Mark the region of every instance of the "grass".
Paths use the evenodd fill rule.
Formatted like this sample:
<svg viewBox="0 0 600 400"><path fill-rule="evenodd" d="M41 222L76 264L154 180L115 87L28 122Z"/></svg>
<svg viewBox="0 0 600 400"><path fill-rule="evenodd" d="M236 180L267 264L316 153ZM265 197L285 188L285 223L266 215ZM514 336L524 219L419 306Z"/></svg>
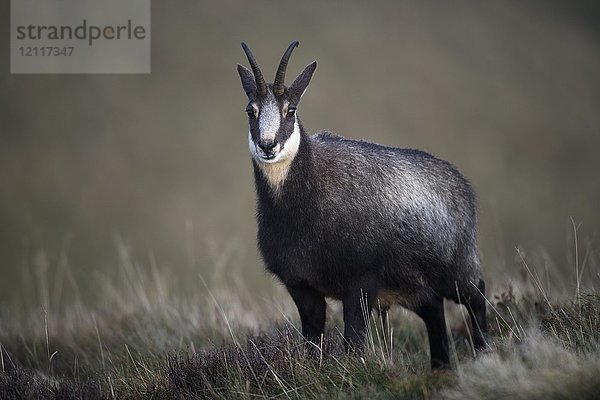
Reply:
<svg viewBox="0 0 600 400"><path fill-rule="evenodd" d="M464 323L461 308L448 305L453 373L430 373L425 329L421 321L409 312L399 308L390 314L390 329L382 329L375 314L371 319L365 354L361 357L344 355L340 332L342 326L338 304L329 305L328 331L320 348L307 348L302 342L294 306L283 293L277 300L250 301L234 289L208 290L212 285L198 279L204 295L182 296L168 279L152 268L148 270L136 266L122 249L122 275L100 283L97 289L104 299L102 304L90 306L79 300L58 310L47 297L42 308L32 312L2 310L0 316L0 399L81 399L256 398L310 399L339 398L478 399L482 398L541 399L597 398L600 386L600 294L591 289L586 295L579 291L575 297L551 295L530 266L529 282L523 282L519 291L510 287L489 296L490 351L474 359L470 350L468 328ZM588 272L598 273L588 266Z"/></svg>

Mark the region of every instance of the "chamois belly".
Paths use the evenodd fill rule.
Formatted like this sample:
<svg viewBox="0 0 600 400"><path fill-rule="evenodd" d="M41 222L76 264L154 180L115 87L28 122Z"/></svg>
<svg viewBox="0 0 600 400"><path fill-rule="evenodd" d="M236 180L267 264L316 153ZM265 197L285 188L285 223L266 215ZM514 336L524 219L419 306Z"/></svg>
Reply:
<svg viewBox="0 0 600 400"><path fill-rule="evenodd" d="M434 292L440 291L440 285L447 281L448 274L451 270L446 251L439 247L439 243L447 243L449 240L438 240L436 230L429 229L435 222L413 210L413 214L400 212L402 204L379 211L387 216L385 224L373 217L374 203L367 213L364 209L347 209L342 215L337 211L344 205L333 202L334 208L322 210L321 214L310 219L283 218L270 220L259 220L259 246L268 270L276 275L285 285L310 287L328 297L340 300L349 287L366 274L374 274L379 280L381 305L401 304L406 306L417 303Z"/></svg>
<svg viewBox="0 0 600 400"><path fill-rule="evenodd" d="M383 306L389 306L397 304L407 307L417 303L430 292L428 284L418 269L404 264L403 257L396 257L394 265L385 265L382 257L384 252L374 247L369 249L351 244L336 247L320 246L308 252L302 244L290 247L284 246L279 248L271 243L261 248L268 270L273 273L286 285L309 287L332 299L341 300L348 287L354 283L357 278L365 274L374 274L378 277L380 286L378 297L379 303Z"/></svg>

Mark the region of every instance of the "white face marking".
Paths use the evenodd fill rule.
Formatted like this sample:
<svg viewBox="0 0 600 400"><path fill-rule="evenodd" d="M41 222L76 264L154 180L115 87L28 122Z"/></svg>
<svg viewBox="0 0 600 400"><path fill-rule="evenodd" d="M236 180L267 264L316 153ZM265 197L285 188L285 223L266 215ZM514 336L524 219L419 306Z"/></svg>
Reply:
<svg viewBox="0 0 600 400"><path fill-rule="evenodd" d="M275 99L270 95L267 101L264 105L262 109L259 114L259 124L260 140L274 140L281 123L281 117L279 108Z"/></svg>
<svg viewBox="0 0 600 400"><path fill-rule="evenodd" d="M295 116L294 130L288 139L284 144L282 150L278 151L273 159L266 159L262 157L262 152L258 147L253 140L250 131L248 135L250 153L260 168L267 180L275 196L279 196L281 189L289 171L290 166L299 148L301 136L300 132L300 128L296 117Z"/></svg>
<svg viewBox="0 0 600 400"><path fill-rule="evenodd" d="M251 133L249 129L248 135L248 139L249 149L252 157L258 162L262 162L262 156L257 152L259 151L258 147L253 140Z"/></svg>
<svg viewBox="0 0 600 400"><path fill-rule="evenodd" d="M284 118L286 117L289 109L289 102L285 101L282 108L282 114Z"/></svg>

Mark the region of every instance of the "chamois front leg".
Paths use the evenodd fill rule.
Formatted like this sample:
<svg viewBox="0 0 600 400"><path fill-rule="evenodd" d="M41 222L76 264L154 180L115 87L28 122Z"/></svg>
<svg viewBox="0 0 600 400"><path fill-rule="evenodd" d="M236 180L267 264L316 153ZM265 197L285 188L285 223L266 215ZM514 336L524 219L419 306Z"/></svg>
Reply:
<svg viewBox="0 0 600 400"><path fill-rule="evenodd" d="M326 314L326 306L325 297L321 294L313 289L306 287L287 286L288 291L292 297L298 309L301 321L302 329L302 333L305 339L309 342L308 347L309 351L314 348L314 344L320 347L321 343L321 337L325 330Z"/></svg>

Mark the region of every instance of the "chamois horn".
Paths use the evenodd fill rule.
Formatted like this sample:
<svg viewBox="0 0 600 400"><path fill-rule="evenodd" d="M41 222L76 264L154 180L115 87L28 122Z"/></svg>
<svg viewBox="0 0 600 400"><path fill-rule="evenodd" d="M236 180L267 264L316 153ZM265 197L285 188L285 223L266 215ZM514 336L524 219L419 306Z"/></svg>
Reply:
<svg viewBox="0 0 600 400"><path fill-rule="evenodd" d="M284 91L285 75L289 58L290 58L292 51L299 45L299 41L293 41L289 46L282 57L275 77L274 84L274 93L279 96L283 94Z"/></svg>
<svg viewBox="0 0 600 400"><path fill-rule="evenodd" d="M266 94L267 90L267 86L261 71L256 60L253 55L246 43L242 42L241 45L247 57L253 72L256 84L258 94L262 95Z"/></svg>

